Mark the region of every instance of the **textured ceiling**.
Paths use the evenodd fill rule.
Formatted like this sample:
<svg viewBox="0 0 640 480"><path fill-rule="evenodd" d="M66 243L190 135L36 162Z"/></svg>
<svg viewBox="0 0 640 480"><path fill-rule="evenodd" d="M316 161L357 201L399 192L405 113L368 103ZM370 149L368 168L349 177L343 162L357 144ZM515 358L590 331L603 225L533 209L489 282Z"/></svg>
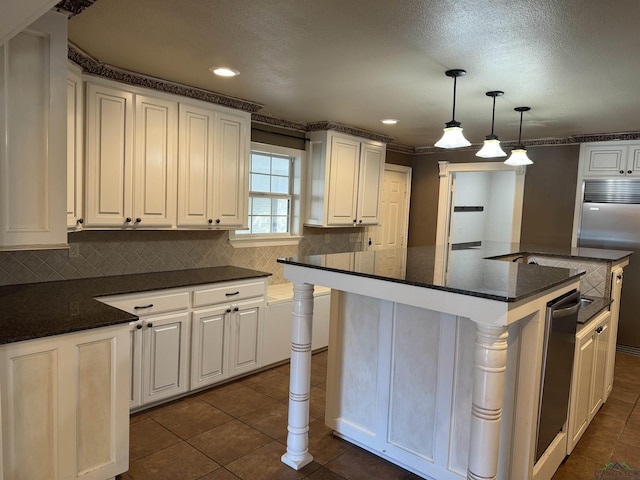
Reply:
<svg viewBox="0 0 640 480"><path fill-rule="evenodd" d="M261 114L304 123L327 120L392 136L395 143L417 147L434 145L451 115L453 81L443 74L449 68L465 68L468 74L458 80L456 120L462 122L467 139L479 144L490 131L491 99L484 92L502 89L506 94L496 100L496 132L503 141L517 140L519 115L512 108L529 105L533 110L524 114L523 140L606 133L640 131L640 27L640 0L161 0L98 0L93 6L69 20L69 40L98 61L132 71L264 104ZM213 77L208 67L226 65L242 72L237 78ZM399 118L396 126L381 125L381 118Z"/></svg>

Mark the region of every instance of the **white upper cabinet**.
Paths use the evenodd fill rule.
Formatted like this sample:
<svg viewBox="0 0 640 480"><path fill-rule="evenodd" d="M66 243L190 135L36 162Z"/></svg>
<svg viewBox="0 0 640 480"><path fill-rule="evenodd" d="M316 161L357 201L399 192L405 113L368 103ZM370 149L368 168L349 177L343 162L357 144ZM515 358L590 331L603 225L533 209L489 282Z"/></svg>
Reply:
<svg viewBox="0 0 640 480"><path fill-rule="evenodd" d="M86 153L86 197L85 226L114 227L126 226L131 223L133 158L133 94L101 84L87 82Z"/></svg>
<svg viewBox="0 0 640 480"><path fill-rule="evenodd" d="M175 225L177 149L177 103L149 96L135 95L136 110L135 146L133 184L134 199L132 213L133 225L137 227L171 227Z"/></svg>
<svg viewBox="0 0 640 480"><path fill-rule="evenodd" d="M217 113L216 130L216 141L214 161L214 224L226 227L246 227L248 219L247 205L248 201L248 181L250 129L250 115L239 112L221 111Z"/></svg>
<svg viewBox="0 0 640 480"><path fill-rule="evenodd" d="M66 186L66 164L67 58L67 17L51 11L0 47L0 134L2 141L0 149L0 249L6 250L62 247L67 243L65 212Z"/></svg>
<svg viewBox="0 0 640 480"><path fill-rule="evenodd" d="M310 162L308 170L306 225L326 227L377 225L380 220L380 207L386 148L384 144L330 131L314 132L309 135Z"/></svg>
<svg viewBox="0 0 640 480"><path fill-rule="evenodd" d="M586 143L581 145L580 153L583 175L585 177L607 177L640 176L640 143L637 141L611 141L609 142L600 142Z"/></svg>
<svg viewBox="0 0 640 480"><path fill-rule="evenodd" d="M86 216L85 227L120 227L169 228L175 225L177 150L177 103L159 98L137 94L99 83L87 82Z"/></svg>
<svg viewBox="0 0 640 480"><path fill-rule="evenodd" d="M83 216L83 162L84 158L83 151L84 107L84 88L80 69L72 64L69 68L67 82L67 228L74 229L81 227L84 221Z"/></svg>
<svg viewBox="0 0 640 480"><path fill-rule="evenodd" d="M178 227L219 227L228 228L247 227L248 171L250 115L225 109L181 103L180 108L179 148L178 211Z"/></svg>

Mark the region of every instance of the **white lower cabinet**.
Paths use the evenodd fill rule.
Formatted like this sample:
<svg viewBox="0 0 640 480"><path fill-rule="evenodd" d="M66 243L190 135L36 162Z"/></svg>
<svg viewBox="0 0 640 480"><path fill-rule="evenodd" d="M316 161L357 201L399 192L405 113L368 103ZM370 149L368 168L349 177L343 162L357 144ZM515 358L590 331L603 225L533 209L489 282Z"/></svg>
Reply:
<svg viewBox="0 0 640 480"><path fill-rule="evenodd" d="M605 311L583 327L576 335L576 344L569 411L569 430L567 450L567 454L571 452L576 445L605 400L607 375L609 360L611 312Z"/></svg>
<svg viewBox="0 0 640 480"><path fill-rule="evenodd" d="M139 316L139 320L129 324L130 352L131 357L130 410L137 410L180 396L188 392L209 386L229 378L256 370L262 366L262 335L266 290L266 278L252 278L243 281L223 282L200 286L99 298L103 302Z"/></svg>
<svg viewBox="0 0 640 480"><path fill-rule="evenodd" d="M0 346L0 379L2 414L2 471L0 479L70 479L105 480L128 470L129 443L129 411L127 399L129 372L129 339L126 324Z"/></svg>

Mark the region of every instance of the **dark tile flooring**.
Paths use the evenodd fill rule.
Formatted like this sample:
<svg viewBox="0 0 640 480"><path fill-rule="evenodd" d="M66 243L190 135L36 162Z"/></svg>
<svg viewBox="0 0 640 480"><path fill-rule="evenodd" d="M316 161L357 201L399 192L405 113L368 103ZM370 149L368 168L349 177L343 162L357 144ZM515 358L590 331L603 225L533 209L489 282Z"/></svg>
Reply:
<svg viewBox="0 0 640 480"><path fill-rule="evenodd" d="M286 437L289 366L283 365L132 416L130 439L130 470L116 479L120 480L298 480L419 480L417 476L333 436L324 423L324 406L327 352L313 355L312 365L310 415L310 448L315 460L298 472L280 463L280 456L286 451ZM602 408L568 460L560 468L552 480L594 479L594 471L601 469L608 461L623 461L632 466L640 466L640 365L640 358L617 353L614 389L606 405Z"/></svg>

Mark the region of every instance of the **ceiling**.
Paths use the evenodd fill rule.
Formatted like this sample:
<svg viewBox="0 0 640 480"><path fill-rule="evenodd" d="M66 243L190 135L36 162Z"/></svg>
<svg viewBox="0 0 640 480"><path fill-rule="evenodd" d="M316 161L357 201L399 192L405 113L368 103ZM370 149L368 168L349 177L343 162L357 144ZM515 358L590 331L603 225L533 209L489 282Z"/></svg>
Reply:
<svg viewBox="0 0 640 480"><path fill-rule="evenodd" d="M477 145L490 133L492 100L484 94L490 90L504 90L505 96L497 98L495 133L504 141L517 141L519 116L514 107L529 106L532 110L524 114L522 141L605 133L640 132L640 27L640 0L321 0L100 0L69 21L69 41L98 61L116 67L262 104L260 114L303 123L329 121L391 136L397 144L415 147L432 146L440 137L445 123L451 120L453 81L443 73L452 68L466 69L467 75L458 79L456 114L468 140ZM225 65L241 71L235 79L212 76L208 67ZM400 122L393 127L381 124L382 118L396 118Z"/></svg>

